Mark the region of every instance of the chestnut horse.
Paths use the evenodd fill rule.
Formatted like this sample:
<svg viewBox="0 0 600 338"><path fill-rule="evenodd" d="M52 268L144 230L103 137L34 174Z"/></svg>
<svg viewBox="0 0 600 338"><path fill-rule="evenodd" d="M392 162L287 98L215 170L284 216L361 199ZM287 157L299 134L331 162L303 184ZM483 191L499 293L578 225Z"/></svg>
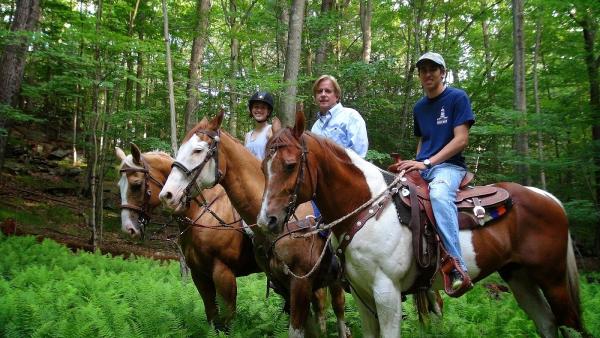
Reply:
<svg viewBox="0 0 600 338"><path fill-rule="evenodd" d="M540 334L545 337L557 337L559 326L568 326L583 333L579 294L579 280L565 211L558 199L544 191L511 183L499 183L495 185L508 190L514 205L505 215L490 225L467 231L460 231L460 244L470 276L475 283L497 270L509 285L518 303L534 322ZM263 168L267 181L258 226L280 229L293 200L299 203L315 198L324 219L335 235L334 246L350 231L358 220L357 211L363 207L372 207L385 198L388 186L380 170L351 151L347 151L330 141L305 131L305 118L303 112L297 112L294 128L274 129L274 134L268 143ZM401 332L401 293L410 288L418 274L412 247L412 234L408 226L399 222L394 203L388 203L365 222L345 249L345 271L358 305L365 337L399 337ZM442 287L439 277L433 287Z"/></svg>
<svg viewBox="0 0 600 338"><path fill-rule="evenodd" d="M260 271L254 259L251 240L244 234L240 227L239 217L221 186L216 185L213 189L206 190L204 196L209 204L210 210L199 207L198 203L193 203L185 215L189 221L179 222L179 243L187 264L191 270L192 278L202 298L204 304L207 320L220 330L226 330L235 313L237 292L236 277L243 276ZM171 170L174 159L164 152L149 152L141 154L137 146L132 144L131 155L127 156L120 148L116 148L117 157L122 161L120 168L121 177L119 183L122 207L122 230L134 236L141 235L152 211L160 204L158 195ZM217 295L223 304L220 310L217 305ZM236 223L228 226L222 223ZM211 212L217 215L218 220Z"/></svg>
<svg viewBox="0 0 600 338"><path fill-rule="evenodd" d="M289 222L287 227L292 234L275 237L268 233L254 230L254 240L256 260L264 270L275 286L274 290L283 296L290 311L289 335L295 337L307 335L323 335L325 331L325 313L326 291L323 287L328 285L331 295L332 306L337 319L338 336L343 337L350 335L344 320L344 292L335 271L339 271L339 265L330 251L325 251L326 240L317 235L306 238L295 238L297 234L306 230L297 225L303 222ZM205 118L189 132L179 150L175 167L168 179L160 195L166 207L178 212L184 211L188 199L198 192L196 187L202 188L212 186L218 182L223 185L233 204L247 224L254 224L260 208L264 185L264 178L260 169L260 161L256 158L236 139L219 128L223 118L222 113L209 122ZM309 203L299 207L296 214L299 219L303 219L313 211ZM314 314L309 310L312 302Z"/></svg>

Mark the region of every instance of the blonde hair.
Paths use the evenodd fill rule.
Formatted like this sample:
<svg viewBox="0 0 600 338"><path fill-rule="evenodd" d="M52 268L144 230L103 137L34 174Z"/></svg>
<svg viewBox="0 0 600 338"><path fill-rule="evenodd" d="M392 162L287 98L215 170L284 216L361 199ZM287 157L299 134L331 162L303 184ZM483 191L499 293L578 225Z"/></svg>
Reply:
<svg viewBox="0 0 600 338"><path fill-rule="evenodd" d="M332 82L338 101L341 99L341 88L338 83L335 77L334 77L330 75L322 75L314 82L312 90L313 90L313 96L317 93L320 82L325 81L323 80L328 80Z"/></svg>

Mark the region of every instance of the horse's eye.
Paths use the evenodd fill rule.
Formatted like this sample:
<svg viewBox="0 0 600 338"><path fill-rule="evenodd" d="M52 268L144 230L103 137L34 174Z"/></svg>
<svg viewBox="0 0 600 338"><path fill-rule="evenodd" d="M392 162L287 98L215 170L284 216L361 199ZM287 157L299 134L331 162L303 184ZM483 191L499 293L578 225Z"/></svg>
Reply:
<svg viewBox="0 0 600 338"><path fill-rule="evenodd" d="M198 149L194 149L193 154L201 154L204 149L202 148L196 148Z"/></svg>
<svg viewBox="0 0 600 338"><path fill-rule="evenodd" d="M142 185L141 182L135 182L131 184L131 187L132 191L137 192L140 190Z"/></svg>
<svg viewBox="0 0 600 338"><path fill-rule="evenodd" d="M296 163L286 163L284 167L286 172L291 173L294 169L296 165Z"/></svg>

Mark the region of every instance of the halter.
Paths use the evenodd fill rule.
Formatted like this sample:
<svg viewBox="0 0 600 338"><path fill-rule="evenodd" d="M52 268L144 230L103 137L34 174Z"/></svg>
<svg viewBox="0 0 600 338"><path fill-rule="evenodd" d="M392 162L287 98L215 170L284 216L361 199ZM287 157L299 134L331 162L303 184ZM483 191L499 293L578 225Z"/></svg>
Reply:
<svg viewBox="0 0 600 338"><path fill-rule="evenodd" d="M184 190L184 203L189 206L190 201L193 199L191 195L192 188L197 185L196 180L205 166L211 159L215 159L215 179L213 185L207 188L213 188L221 180L221 173L219 170L219 166L218 145L220 141L219 131L203 130L198 130L195 135L202 134L207 135L212 141L207 152L205 159L195 167L189 170L181 163L177 161L173 162L171 168L177 168L183 172L186 176L186 178L192 177L192 178Z"/></svg>
<svg viewBox="0 0 600 338"><path fill-rule="evenodd" d="M149 189L148 180L153 181L159 188L163 188L163 184L156 179L150 174L148 169L143 158L140 158L142 168L123 168L118 171L121 173L133 173L140 172L144 174L144 194L142 206L138 206L130 204L121 204L119 209L124 209L134 211L138 213L138 219L137 221L140 227L142 239L144 236L145 228L150 220L150 207L149 202L151 195L151 190Z"/></svg>

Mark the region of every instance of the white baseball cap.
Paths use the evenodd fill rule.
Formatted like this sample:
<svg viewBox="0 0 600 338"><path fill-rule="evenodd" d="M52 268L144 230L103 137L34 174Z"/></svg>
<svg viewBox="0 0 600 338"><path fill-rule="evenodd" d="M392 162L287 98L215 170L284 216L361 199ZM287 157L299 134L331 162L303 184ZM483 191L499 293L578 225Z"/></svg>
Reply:
<svg viewBox="0 0 600 338"><path fill-rule="evenodd" d="M417 68L419 65L423 60L429 60L441 66L445 69L446 67L445 62L443 58L440 54L432 52L427 52L421 56L418 60L416 64Z"/></svg>

